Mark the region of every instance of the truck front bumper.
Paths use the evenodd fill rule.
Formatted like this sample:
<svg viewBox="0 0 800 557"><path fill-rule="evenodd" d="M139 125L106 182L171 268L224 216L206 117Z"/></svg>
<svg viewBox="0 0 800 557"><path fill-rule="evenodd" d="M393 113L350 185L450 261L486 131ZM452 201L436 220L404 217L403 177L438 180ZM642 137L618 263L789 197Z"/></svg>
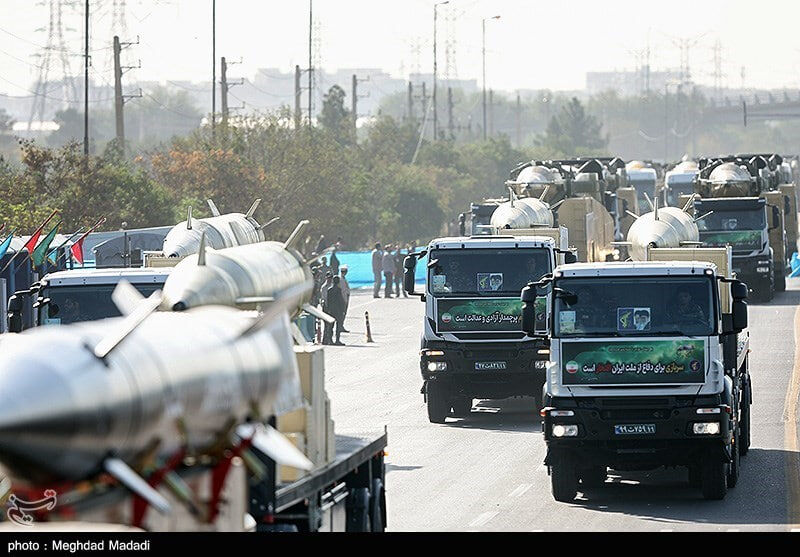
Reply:
<svg viewBox="0 0 800 557"><path fill-rule="evenodd" d="M550 465L565 457L590 465L603 465L620 470L646 469L660 466L697 465L702 459L715 458L727 462L731 455L733 423L727 406L716 397L706 400L676 397L653 397L648 399L632 397L591 401L585 400L563 404L556 402L543 410L543 432L548 448L545 464ZM709 428L719 430L711 434L697 432ZM704 426L699 424L716 424L716 426Z"/></svg>

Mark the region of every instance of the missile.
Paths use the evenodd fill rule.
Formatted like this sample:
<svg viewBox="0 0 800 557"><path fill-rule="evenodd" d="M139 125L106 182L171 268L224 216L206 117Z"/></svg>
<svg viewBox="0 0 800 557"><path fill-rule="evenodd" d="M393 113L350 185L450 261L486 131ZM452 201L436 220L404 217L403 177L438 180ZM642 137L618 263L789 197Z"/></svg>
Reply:
<svg viewBox="0 0 800 557"><path fill-rule="evenodd" d="M696 223L697 219L693 218L680 208L670 207L659 208L656 198L654 211L641 216L631 215L636 217L628 232L627 241L623 244L629 246L631 258L636 261L647 261L647 249L652 248L672 248L690 245L699 245L699 230Z"/></svg>
<svg viewBox="0 0 800 557"><path fill-rule="evenodd" d="M136 472L153 464L161 465L179 455L211 457L245 439L279 463L310 470L311 463L282 436L260 423L265 417L298 407L302 400L296 361L292 349L287 310L292 291L255 319L247 312L224 307L206 307L180 313L155 311L160 301L160 292L145 300L129 283L120 283L112 296L125 317L59 327L42 327L17 335L13 342L5 343L0 354L0 461L16 478L38 484L90 480L105 471L161 511L169 511L167 501Z"/></svg>
<svg viewBox="0 0 800 557"><path fill-rule="evenodd" d="M550 205L540 199L532 198L517 199L512 190L510 201L500 204L493 214L490 222L491 226L500 229L525 229L537 227L553 227L554 218ZM542 193L541 198L545 197L550 189L547 185Z"/></svg>
<svg viewBox="0 0 800 557"><path fill-rule="evenodd" d="M213 248L218 249L256 243L265 239L263 229L277 219L274 219L262 227L253 217L261 201L257 198L246 214L237 213L221 214L212 200L207 200L213 216L208 218L198 219L192 219L192 207L188 208L187 222L175 225L164 238L163 251L166 257L184 257L198 252L201 236L205 233L207 245Z"/></svg>
<svg viewBox="0 0 800 557"><path fill-rule="evenodd" d="M726 162L713 169L707 179L708 191L707 197L747 197L752 195L751 191L754 179L746 168L733 162Z"/></svg>
<svg viewBox="0 0 800 557"><path fill-rule="evenodd" d="M333 318L310 305L314 284L312 271L303 257L295 248L308 221L301 221L286 242L265 241L248 245L217 250L206 248L204 237L198 253L183 259L171 272L164 286L160 309L166 311L182 311L200 306L219 305L250 309L272 303L290 290L297 292L289 302L292 317L303 310L331 323Z"/></svg>

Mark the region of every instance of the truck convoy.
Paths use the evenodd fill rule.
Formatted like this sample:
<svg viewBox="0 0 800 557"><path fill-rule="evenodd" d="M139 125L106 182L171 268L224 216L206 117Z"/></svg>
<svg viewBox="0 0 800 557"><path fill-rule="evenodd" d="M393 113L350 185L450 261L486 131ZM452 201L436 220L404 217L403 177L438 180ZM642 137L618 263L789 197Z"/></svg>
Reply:
<svg viewBox="0 0 800 557"><path fill-rule="evenodd" d="M660 467L688 467L690 483L700 488L706 499L722 499L737 482L741 455L747 452L750 442L751 382L748 369L747 286L730 276L730 249L649 248L647 261L561 265L552 274L522 290L524 333L550 341L542 414L552 492L556 501L571 502L577 494L600 486L606 480L608 467L620 471L648 470ZM548 294L547 334L541 334L541 295Z"/></svg>
<svg viewBox="0 0 800 557"><path fill-rule="evenodd" d="M563 254L569 262L575 257L558 247L551 237L479 236L435 239L421 252L409 255L405 261L404 289L410 294L419 296L425 304L424 327L421 340L420 365L429 420L434 423L444 423L448 416L463 417L470 412L474 398L497 399L519 396L540 397L549 353L547 341L524 333L521 328L521 306L518 293L526 283L551 273ZM428 272L424 293L415 293L414 277L418 258L428 256Z"/></svg>

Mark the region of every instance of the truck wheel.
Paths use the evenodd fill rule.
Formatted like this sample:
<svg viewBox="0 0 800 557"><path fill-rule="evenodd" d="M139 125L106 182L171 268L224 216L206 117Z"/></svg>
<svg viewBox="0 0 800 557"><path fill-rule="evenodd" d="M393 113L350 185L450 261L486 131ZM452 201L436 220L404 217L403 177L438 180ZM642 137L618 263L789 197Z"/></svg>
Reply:
<svg viewBox="0 0 800 557"><path fill-rule="evenodd" d="M551 466L551 488L553 496L556 501L568 503L574 501L577 494L578 484L578 479L574 465L565 459Z"/></svg>
<svg viewBox="0 0 800 557"><path fill-rule="evenodd" d="M370 506L369 510L370 522L370 532L385 532L384 516L385 506L385 495L383 487L383 481L379 478L375 478L372 483L372 487L370 495Z"/></svg>
<svg viewBox="0 0 800 557"><path fill-rule="evenodd" d="M780 292L784 292L786 289L786 278L782 271L776 274L775 281L775 291Z"/></svg>
<svg viewBox="0 0 800 557"><path fill-rule="evenodd" d="M593 466L583 470L580 475L580 480L582 485L588 488L596 488L602 486L605 482L607 478L607 466Z"/></svg>
<svg viewBox="0 0 800 557"><path fill-rule="evenodd" d="M346 532L369 532L369 488L357 488L350 491L346 505Z"/></svg>
<svg viewBox="0 0 800 557"><path fill-rule="evenodd" d="M744 456L748 453L751 441L751 416L750 393L750 381L748 377L747 384L743 392L741 407L741 413L739 425L740 429L740 435L738 451L741 456Z"/></svg>
<svg viewBox="0 0 800 557"><path fill-rule="evenodd" d="M731 450L732 458L727 471L727 488L733 488L737 485L740 472L740 454L738 446L740 437L738 431L734 436L733 446Z"/></svg>
<svg viewBox="0 0 800 557"><path fill-rule="evenodd" d="M466 397L458 397L453 400L452 407L454 416L462 418L466 417L471 413L473 399Z"/></svg>
<svg viewBox="0 0 800 557"><path fill-rule="evenodd" d="M441 386L429 382L426 389L427 407L428 416L431 423L443 424L450 411L450 406L445 396L444 390Z"/></svg>
<svg viewBox="0 0 800 557"><path fill-rule="evenodd" d="M724 499L727 492L727 472L728 464L724 462L710 459L703 462L702 469L701 490L705 499L710 500L720 500Z"/></svg>

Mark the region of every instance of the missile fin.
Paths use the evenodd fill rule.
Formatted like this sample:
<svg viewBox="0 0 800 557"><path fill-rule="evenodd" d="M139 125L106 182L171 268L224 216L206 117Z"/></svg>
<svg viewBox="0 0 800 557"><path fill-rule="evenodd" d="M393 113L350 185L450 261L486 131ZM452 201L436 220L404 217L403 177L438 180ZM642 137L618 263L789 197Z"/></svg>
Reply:
<svg viewBox="0 0 800 557"><path fill-rule="evenodd" d="M236 298L235 303L237 305L244 305L266 303L270 303L275 301L275 297L239 297L241 298Z"/></svg>
<svg viewBox="0 0 800 557"><path fill-rule="evenodd" d="M549 185L551 184L547 184L544 189L542 193L539 197L539 201L545 202L544 201L544 199L549 192L551 186Z"/></svg>
<svg viewBox="0 0 800 557"><path fill-rule="evenodd" d="M292 309L298 297L305 295L308 291L308 286L305 284L298 284L286 290L282 297L278 298L264 309L261 315L241 332L237 338L245 337L260 329L284 313Z"/></svg>
<svg viewBox="0 0 800 557"><path fill-rule="evenodd" d="M123 280L118 283L112 294L112 300L124 317L134 312L141 303L145 299L138 290L127 281Z"/></svg>
<svg viewBox="0 0 800 557"><path fill-rule="evenodd" d="M212 199L208 199L207 202L213 216L215 217L220 216L220 212Z"/></svg>
<svg viewBox="0 0 800 557"><path fill-rule="evenodd" d="M251 438L253 447L265 454L279 464L303 470L309 470L313 469L313 463L282 434L270 426L263 424L242 424L236 430L236 434L242 438Z"/></svg>
<svg viewBox="0 0 800 557"><path fill-rule="evenodd" d="M94 347L93 352L96 357L103 360L130 334L152 313L157 309L161 302L161 290L155 292L149 297L141 302L135 310L125 317L123 321L116 330L114 330L105 337Z"/></svg>
<svg viewBox="0 0 800 557"><path fill-rule="evenodd" d="M148 504L164 515L171 512L171 506L164 496L151 486L136 472L120 459L116 458L109 458L104 461L104 469L134 493L146 500Z"/></svg>
<svg viewBox="0 0 800 557"><path fill-rule="evenodd" d="M259 206L261 202L261 198L257 198L253 203L247 212L246 215L247 218L252 218L255 212Z"/></svg>
<svg viewBox="0 0 800 557"><path fill-rule="evenodd" d="M202 232L198 250L198 255L197 266L206 266L206 236L205 232Z"/></svg>
<svg viewBox="0 0 800 557"><path fill-rule="evenodd" d="M284 244L284 249L294 248L297 243L299 243L301 237L301 233L305 227L309 224L309 220L300 221L294 230Z"/></svg>
<svg viewBox="0 0 800 557"><path fill-rule="evenodd" d="M652 210L657 212L657 209L653 201L647 193L648 192L643 192L646 199ZM656 221L657 219L657 214L656 216Z"/></svg>
<svg viewBox="0 0 800 557"><path fill-rule="evenodd" d="M688 212L689 209L693 203L697 194L696 193L692 193L689 198L687 202L684 206L682 210L684 211L682 212Z"/></svg>
<svg viewBox="0 0 800 557"><path fill-rule="evenodd" d="M187 230L191 230L192 228L192 206L189 206L187 212Z"/></svg>
<svg viewBox="0 0 800 557"><path fill-rule="evenodd" d="M266 223L262 225L259 226L262 231L271 225L280 220L280 217L275 217Z"/></svg>
<svg viewBox="0 0 800 557"><path fill-rule="evenodd" d="M714 213L714 211L710 211L694 219L695 224L696 223L704 219Z"/></svg>
<svg viewBox="0 0 800 557"><path fill-rule="evenodd" d="M310 314L331 324L335 323L335 318L313 306L307 303L302 306L303 310Z"/></svg>
<svg viewBox="0 0 800 557"><path fill-rule="evenodd" d="M562 199L556 203L550 206L551 211L554 211L559 207L566 201Z"/></svg>

